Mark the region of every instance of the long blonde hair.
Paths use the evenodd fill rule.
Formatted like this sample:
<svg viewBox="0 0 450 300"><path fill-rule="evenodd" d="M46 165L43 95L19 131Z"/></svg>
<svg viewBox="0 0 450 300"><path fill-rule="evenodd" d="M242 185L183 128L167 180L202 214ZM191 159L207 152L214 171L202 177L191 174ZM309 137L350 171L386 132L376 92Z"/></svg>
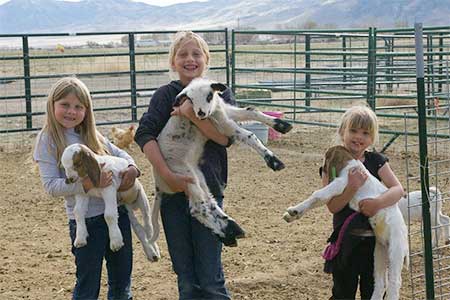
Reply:
<svg viewBox="0 0 450 300"><path fill-rule="evenodd" d="M174 65L175 58L176 54L181 47L186 43L192 40L196 42L198 46L202 51L205 56L205 67L204 74L207 70L210 62L210 54L209 47L205 40L199 35L191 31L178 31L175 35L171 44L169 52L169 63L170 73L171 77L175 77L175 73L172 66Z"/></svg>
<svg viewBox="0 0 450 300"><path fill-rule="evenodd" d="M338 139L341 143L346 130L355 129L359 129L361 128L368 131L374 146L378 141L379 136L378 129L378 122L377 117L373 110L367 106L361 105L357 105L351 107L343 114L338 131Z"/></svg>
<svg viewBox="0 0 450 300"><path fill-rule="evenodd" d="M74 77L65 77L58 80L51 88L48 94L47 105L47 111L45 123L43 129L54 143L56 147L55 157L57 158L59 164L62 153L67 145L64 132L64 127L55 119L55 114L54 103L71 94L75 95L81 103L86 109L85 117L81 123L75 127L75 131L80 134L81 138L85 145L89 147L93 151L98 154L106 154L107 152L104 144L105 140L103 136L96 129L91 97L88 89L82 81Z"/></svg>

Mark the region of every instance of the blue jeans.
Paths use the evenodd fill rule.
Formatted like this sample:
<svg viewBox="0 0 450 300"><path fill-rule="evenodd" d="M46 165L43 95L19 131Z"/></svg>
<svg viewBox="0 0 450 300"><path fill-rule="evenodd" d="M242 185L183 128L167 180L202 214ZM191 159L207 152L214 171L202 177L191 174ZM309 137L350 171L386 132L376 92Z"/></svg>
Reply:
<svg viewBox="0 0 450 300"><path fill-rule="evenodd" d="M188 201L183 193L171 195L164 194L161 203L161 214L163 226L174 271L177 275L179 295L179 300L203 300L207 299L222 300L227 300L231 299L225 286L225 280L222 267L221 258L222 244L216 236L207 228L190 215ZM220 198L217 201L221 207L223 199Z"/></svg>
<svg viewBox="0 0 450 300"><path fill-rule="evenodd" d="M108 228L103 215L86 218L86 224L89 235L86 246L79 248L72 247L72 252L75 257L76 271L76 282L73 294L73 300L97 300L99 295L103 260L105 257L108 276L108 300L127 300L132 299L131 289L132 255L132 240L130 223L126 208L120 205L119 210L119 219L118 223L123 237L124 245L119 251L114 252L110 249ZM70 236L73 244L76 232L76 223L74 219L69 221Z"/></svg>

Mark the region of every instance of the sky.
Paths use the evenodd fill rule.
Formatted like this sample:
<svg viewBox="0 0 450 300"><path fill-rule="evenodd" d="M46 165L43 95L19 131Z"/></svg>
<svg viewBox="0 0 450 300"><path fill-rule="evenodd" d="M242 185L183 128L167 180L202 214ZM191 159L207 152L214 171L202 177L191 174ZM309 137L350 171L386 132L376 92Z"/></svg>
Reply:
<svg viewBox="0 0 450 300"><path fill-rule="evenodd" d="M142 2L153 5L162 6L166 6L174 4L179 3L193 2L193 0L131 0L137 2ZM11 1L9 0L0 0L0 5L6 2ZM66 1L72 1L76 2L81 0L63 0ZM204 2L208 0L196 0L198 1L202 1Z"/></svg>

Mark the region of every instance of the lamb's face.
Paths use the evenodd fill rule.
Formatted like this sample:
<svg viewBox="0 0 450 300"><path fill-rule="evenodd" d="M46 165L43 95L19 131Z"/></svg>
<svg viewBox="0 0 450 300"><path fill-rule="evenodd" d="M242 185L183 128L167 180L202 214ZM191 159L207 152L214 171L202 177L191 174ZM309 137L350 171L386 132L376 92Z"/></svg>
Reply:
<svg viewBox="0 0 450 300"><path fill-rule="evenodd" d="M353 158L351 154L345 147L341 146L335 146L328 149L325 155L323 167L329 177L329 183L333 179L331 178L332 174L332 169L335 168L336 176L338 176L342 169L347 165L348 161L352 160Z"/></svg>
<svg viewBox="0 0 450 300"><path fill-rule="evenodd" d="M73 144L65 148L61 158L61 162L65 170L66 176L66 183L71 183L75 182L80 178L87 176L91 179L92 183L96 186L98 185L100 176L100 168L94 156L94 153L90 149L85 146L81 144Z"/></svg>
<svg viewBox="0 0 450 300"><path fill-rule="evenodd" d="M177 97L178 98L186 97L192 101L193 107L194 112L197 118L201 119L205 119L209 117L215 109L220 97L218 93L225 90L227 87L222 84L218 83L214 83L209 80L199 78L192 81Z"/></svg>

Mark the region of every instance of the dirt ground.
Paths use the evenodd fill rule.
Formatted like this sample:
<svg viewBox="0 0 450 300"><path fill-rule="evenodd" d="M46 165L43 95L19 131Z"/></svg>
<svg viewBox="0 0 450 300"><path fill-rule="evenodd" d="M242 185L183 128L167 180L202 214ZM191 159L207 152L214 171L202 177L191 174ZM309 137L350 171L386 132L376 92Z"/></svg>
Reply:
<svg viewBox="0 0 450 300"><path fill-rule="evenodd" d="M276 141L270 141L269 146L288 167L280 172L272 172L256 154L243 146L234 146L229 151L229 184L225 194L225 210L240 223L247 232L247 237L239 241L238 247L223 249L223 262L229 289L234 300L250 300L329 299L332 277L322 272L323 261L320 255L331 229L331 214L322 206L296 222L288 224L281 219L286 208L306 198L311 192L320 187L318 172L324 150L332 144L331 131L327 130L301 129L297 127L295 131ZM3 194L0 198L0 298L9 300L24 299L42 300L69 299L74 285L75 269L71 253L67 222L62 198L53 198L45 194L28 151L21 153L0 153L1 179ZM148 263L135 236L134 254L133 287L134 299L169 300L177 299L176 278L172 270L163 233L159 242L163 257L158 263ZM148 194L153 198L153 181L150 166L135 143L129 152L135 159L143 172L142 180ZM387 154L391 159L391 165L404 183L404 161L398 151L389 150ZM408 272L404 271L403 276L402 299L410 299ZM100 299L105 299L106 283L104 275Z"/></svg>

